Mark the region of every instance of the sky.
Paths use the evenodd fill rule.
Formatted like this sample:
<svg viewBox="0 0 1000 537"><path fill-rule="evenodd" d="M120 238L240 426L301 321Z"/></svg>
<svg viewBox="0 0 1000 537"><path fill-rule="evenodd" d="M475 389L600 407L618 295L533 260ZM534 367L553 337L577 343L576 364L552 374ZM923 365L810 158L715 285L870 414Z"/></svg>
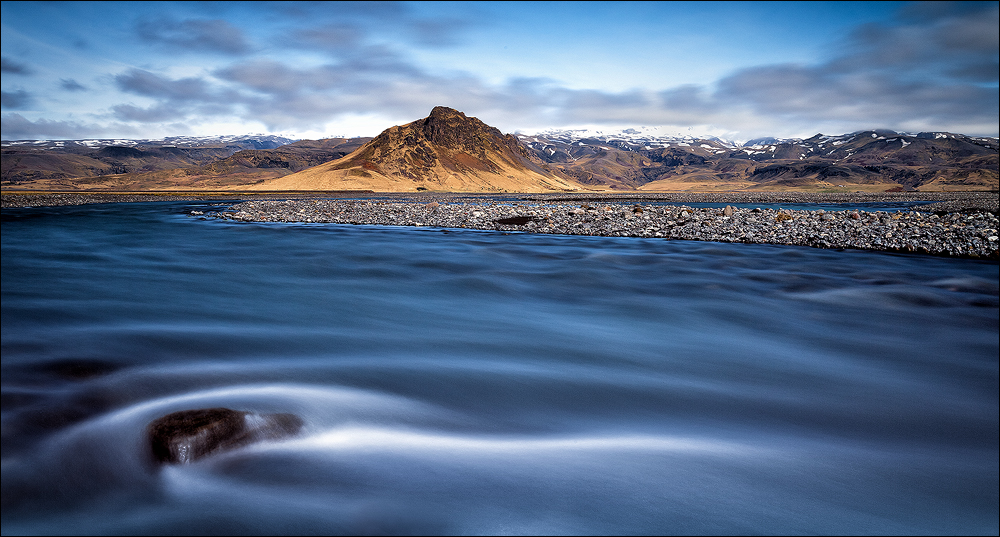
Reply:
<svg viewBox="0 0 1000 537"><path fill-rule="evenodd" d="M18 2L2 1L2 139L161 138L167 136L265 133L291 137L374 136L386 128L425 117L435 105L452 107L507 132L531 133L556 128L614 129L658 126L663 131L740 140L766 136L789 138L884 128L903 132L944 131L980 136L997 136L1000 129L1000 50L998 2L360 2Z"/></svg>

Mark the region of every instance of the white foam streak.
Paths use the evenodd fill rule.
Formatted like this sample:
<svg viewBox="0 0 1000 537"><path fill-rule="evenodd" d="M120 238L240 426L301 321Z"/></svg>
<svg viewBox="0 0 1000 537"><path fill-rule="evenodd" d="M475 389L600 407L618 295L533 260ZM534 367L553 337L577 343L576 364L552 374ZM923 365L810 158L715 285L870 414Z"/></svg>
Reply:
<svg viewBox="0 0 1000 537"><path fill-rule="evenodd" d="M242 385L182 394L149 401L128 408L117 414L123 417L176 407L178 408L195 404L201 406L213 405L268 404L269 406L287 404L318 406L335 405L341 409L392 410L408 414L414 413L415 407L426 407L427 405L402 397L384 394L376 394L362 390L343 387L319 387L300 384L269 384L267 385Z"/></svg>
<svg viewBox="0 0 1000 537"><path fill-rule="evenodd" d="M410 453L419 451L448 452L465 455L528 454L563 453L609 451L645 451L715 455L761 455L770 451L763 448L742 444L686 437L642 435L560 437L541 438L469 436L448 435L374 427L340 427L319 434L280 444L273 444L261 448L279 450L344 451L363 450L367 452L395 452L403 450Z"/></svg>
<svg viewBox="0 0 1000 537"><path fill-rule="evenodd" d="M69 428L61 436L73 437L82 432L99 429L136 431L152 419L173 412L195 408L225 407L257 413L285 412L297 415L305 421L307 430L314 428L321 429L351 423L378 423L383 424L420 423L426 420L452 420L457 417L453 412L419 401L395 395L344 387L321 387L304 384L263 384L259 385L242 385L213 389L164 397L130 406L96 420L90 420Z"/></svg>

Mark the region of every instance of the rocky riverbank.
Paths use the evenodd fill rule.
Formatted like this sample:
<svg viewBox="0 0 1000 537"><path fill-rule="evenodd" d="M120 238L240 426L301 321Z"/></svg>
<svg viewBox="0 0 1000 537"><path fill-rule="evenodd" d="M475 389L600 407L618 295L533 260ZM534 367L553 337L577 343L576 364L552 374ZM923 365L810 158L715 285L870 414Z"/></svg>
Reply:
<svg viewBox="0 0 1000 537"><path fill-rule="evenodd" d="M457 199L423 202L396 200L316 200L248 201L209 216L245 222L287 222L425 226L557 234L655 238L748 243L760 243L923 253L937 255L997 259L999 246L997 213L966 207L960 212L876 212L737 208L700 208L600 201L556 201L551 199L528 201L463 200Z"/></svg>
<svg viewBox="0 0 1000 537"><path fill-rule="evenodd" d="M551 203L560 202L619 202L642 203L646 202L751 204L810 203L878 203L925 202L914 210L936 212L977 211L998 212L999 193L982 191L962 192L883 192L827 193L762 191L758 192L676 193L648 192L517 194L489 194L432 192L414 193L378 193L366 191L214 192L44 192L2 192L2 208L74 205L97 203L201 200L294 199L318 199L363 198L423 202L517 200Z"/></svg>
<svg viewBox="0 0 1000 537"><path fill-rule="evenodd" d="M338 223L443 227L561 234L641 237L728 242L762 243L925 253L937 255L998 259L997 219L998 195L994 192L809 193L793 192L666 193L601 193L484 195L451 193L394 194L390 193L296 193L247 194L237 193L200 194L196 193L35 193L3 194L3 208L100 203L178 200L230 200L255 197L221 212L211 212L207 215L242 221ZM906 212L874 212L737 208L691 208L684 203L778 204L783 203L895 203L915 201L928 202ZM314 199L364 197L369 199ZM655 202L676 204L669 206L651 204Z"/></svg>
<svg viewBox="0 0 1000 537"><path fill-rule="evenodd" d="M996 192L977 191L973 192L861 192L842 193L822 192L781 192L775 191L696 193L690 192L670 193L640 192L636 191L610 194L590 193L524 195L522 199L553 202L560 201L593 202L603 201L666 202L677 204L692 203L760 204L803 203L856 204L919 202L927 203L915 208L921 211L938 211L981 210L996 213L1000 204L1000 195Z"/></svg>
<svg viewBox="0 0 1000 537"><path fill-rule="evenodd" d="M134 192L6 192L2 194L2 208L34 207L80 205L100 203L123 203L169 201L230 201L244 199L309 199L319 197L329 198L362 196L372 194L368 192L283 192L278 195L267 193L222 192L218 193L196 192L158 192L154 193Z"/></svg>
<svg viewBox="0 0 1000 537"><path fill-rule="evenodd" d="M4 193L2 197L2 208L56 206L81 205L100 203L120 203L145 202L171 200L189 200L212 199L206 196L183 196L148 194L87 193L54 193L8 194Z"/></svg>

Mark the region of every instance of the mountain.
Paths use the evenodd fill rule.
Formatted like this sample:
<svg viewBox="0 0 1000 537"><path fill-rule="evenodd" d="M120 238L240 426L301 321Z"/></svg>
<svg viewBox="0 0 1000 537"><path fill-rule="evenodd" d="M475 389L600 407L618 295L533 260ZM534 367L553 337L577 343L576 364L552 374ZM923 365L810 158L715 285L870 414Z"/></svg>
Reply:
<svg viewBox="0 0 1000 537"><path fill-rule="evenodd" d="M28 182L58 183L71 189L77 178L152 172L210 164L242 150L272 149L294 141L277 135L254 135L203 136L199 137L187 136L170 137L156 140L100 139L68 140L20 140L0 142L2 146L2 180L5 186Z"/></svg>
<svg viewBox="0 0 1000 537"><path fill-rule="evenodd" d="M94 149L92 140L66 141L60 146L48 141L12 145L3 149L3 185L50 189L69 189L80 188L125 190L231 188L286 175L344 156L372 138L334 138L319 140L302 140L282 145L276 145L286 139L275 137L244 137L204 137L182 140L175 138L156 141L112 140L117 144Z"/></svg>
<svg viewBox="0 0 1000 537"><path fill-rule="evenodd" d="M428 117L404 125L391 127L352 153L339 159L283 177L256 184L248 188L264 190L352 190L401 191L437 190L476 192L537 192L575 190L581 187L571 179L551 170L512 135L504 135L497 129L454 109L438 106L433 109Z"/></svg>
<svg viewBox="0 0 1000 537"><path fill-rule="evenodd" d="M143 148L168 147L189 148L215 148L226 147L238 149L271 149L294 142L296 140L274 135L256 134L239 135L193 136L177 136L158 139L116 139L112 138L98 139L63 140L3 140L0 144L4 149L20 148L25 149L42 149L78 152L109 146L119 146Z"/></svg>
<svg viewBox="0 0 1000 537"><path fill-rule="evenodd" d="M561 190L654 191L795 190L828 191L947 190L998 190L998 139L941 132L899 133L887 130L870 130L835 136L819 134L807 139L759 138L743 142L671 132L654 126L611 131L589 130L550 130L531 135L505 135L475 118L449 108L436 107L427 118L388 129L375 138L337 138L297 141L262 135L169 138L160 140L3 141L3 187L49 190L185 190L214 189L319 190L538 192Z"/></svg>
<svg viewBox="0 0 1000 537"><path fill-rule="evenodd" d="M518 135L523 144L550 167L594 188L622 190L717 190L750 189L774 190L807 189L885 190L894 188L936 190L998 190L998 139L938 132L907 134L884 130L864 131L838 136L817 135L805 140L760 138L742 144L712 137L664 136L646 131L629 129L610 133L597 133L585 131L549 131L533 135Z"/></svg>

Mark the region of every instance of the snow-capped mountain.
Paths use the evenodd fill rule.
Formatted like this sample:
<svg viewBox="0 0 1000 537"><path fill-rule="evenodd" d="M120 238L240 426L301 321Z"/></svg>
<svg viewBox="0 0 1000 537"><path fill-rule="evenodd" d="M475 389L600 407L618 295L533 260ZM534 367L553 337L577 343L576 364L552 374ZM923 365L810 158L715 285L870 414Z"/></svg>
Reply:
<svg viewBox="0 0 1000 537"><path fill-rule="evenodd" d="M516 134L522 142L532 144L543 143L547 141L579 145L596 145L603 144L626 150L652 149L660 147L682 146L699 141L712 142L721 147L739 147L739 142L708 135L695 135L661 127L635 127L633 128L606 130L590 128L570 129L554 129L541 131L533 134Z"/></svg>
<svg viewBox="0 0 1000 537"><path fill-rule="evenodd" d="M242 135L189 136L176 136L159 139L127 139L113 138L70 140L29 140L1 141L0 146L5 148L12 147L18 147L38 149L70 149L74 148L93 149L111 146L130 147L180 147L187 148L217 146L235 146L241 149L272 149L297 140L280 136L264 134L244 134Z"/></svg>
<svg viewBox="0 0 1000 537"><path fill-rule="evenodd" d="M616 150L642 152L667 148L679 148L708 156L713 155L756 160L775 158L805 159L809 156L836 156L839 150L861 143L866 145L873 141L888 144L897 144L902 148L912 143L914 139L927 140L954 139L993 149L997 149L997 138L974 137L944 132L899 133L882 129L832 136L819 134L807 139L792 138L784 139L769 137L752 139L742 142L711 136L700 136L666 132L660 127L640 127L604 131L596 129L547 130L532 134L517 134L520 141L548 161L570 162L599 150Z"/></svg>
<svg viewBox="0 0 1000 537"><path fill-rule="evenodd" d="M812 180L842 185L853 181L865 183L886 182L913 187L947 180L961 189L973 184L995 184L998 138L973 137L945 132L899 133L889 130L873 130L833 136L820 134L804 139L757 138L741 142L710 136L704 137L649 128L633 128L604 131L593 129L549 130L531 134L517 134L519 140L541 160L584 183L611 188L634 189L654 181L683 177L696 181L712 178L757 183L775 180L797 183Z"/></svg>

